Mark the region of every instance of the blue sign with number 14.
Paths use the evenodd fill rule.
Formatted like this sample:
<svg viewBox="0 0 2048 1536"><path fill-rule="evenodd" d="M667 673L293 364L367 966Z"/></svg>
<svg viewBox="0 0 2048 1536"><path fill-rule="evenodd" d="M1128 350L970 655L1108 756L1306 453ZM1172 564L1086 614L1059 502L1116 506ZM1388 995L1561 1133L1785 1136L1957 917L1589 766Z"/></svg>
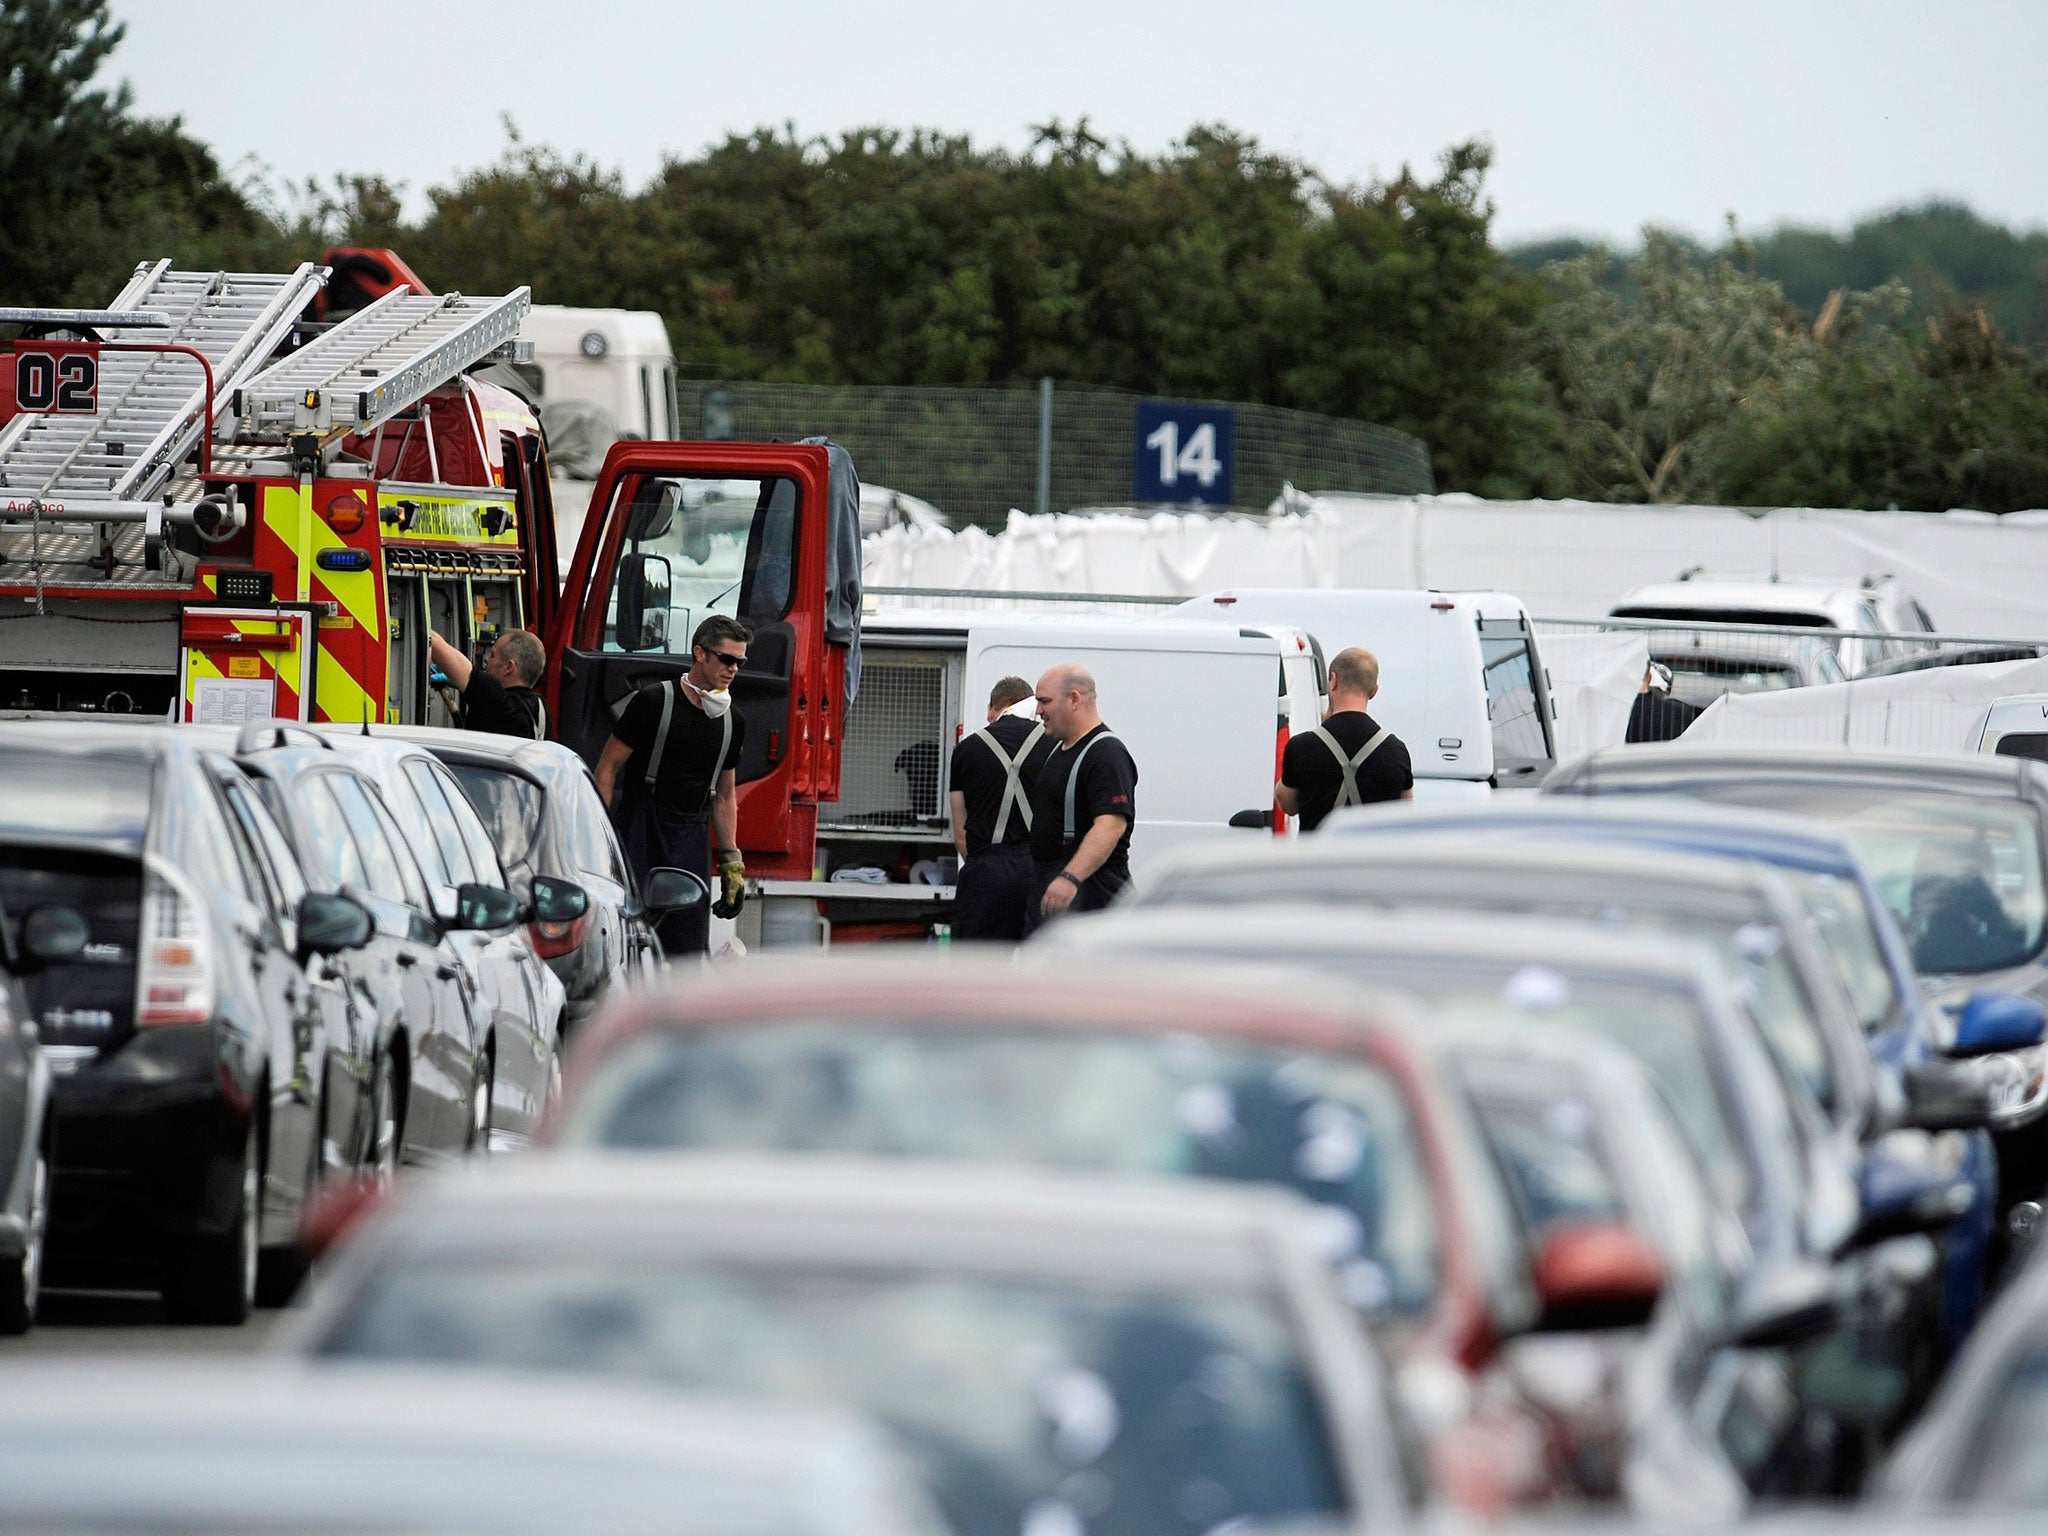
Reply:
<svg viewBox="0 0 2048 1536"><path fill-rule="evenodd" d="M1229 407L1146 400L1137 404L1134 473L1134 499L1139 502L1195 502L1228 505L1233 501L1234 413Z"/></svg>

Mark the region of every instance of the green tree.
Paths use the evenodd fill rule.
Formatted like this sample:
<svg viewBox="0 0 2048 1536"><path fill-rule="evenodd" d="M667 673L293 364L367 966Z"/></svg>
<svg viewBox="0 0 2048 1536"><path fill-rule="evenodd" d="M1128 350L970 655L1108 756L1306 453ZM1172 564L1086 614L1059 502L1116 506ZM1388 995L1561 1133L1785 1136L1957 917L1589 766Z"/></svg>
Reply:
<svg viewBox="0 0 2048 1536"><path fill-rule="evenodd" d="M241 189L227 179L209 150L185 134L177 120L135 119L127 91L98 89L92 83L123 35L104 0L10 0L0 11L0 255L0 293L10 303L99 305L110 301L141 258L175 253L202 259L274 255L276 230Z"/></svg>

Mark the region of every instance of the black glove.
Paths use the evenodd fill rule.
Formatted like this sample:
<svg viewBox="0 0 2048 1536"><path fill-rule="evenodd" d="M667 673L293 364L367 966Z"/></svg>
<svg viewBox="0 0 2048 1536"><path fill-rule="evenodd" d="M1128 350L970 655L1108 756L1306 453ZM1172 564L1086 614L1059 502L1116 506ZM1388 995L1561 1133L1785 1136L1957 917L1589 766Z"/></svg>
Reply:
<svg viewBox="0 0 2048 1536"><path fill-rule="evenodd" d="M721 851L718 856L718 881L719 897L712 903L711 911L714 916L724 919L736 918L745 902L745 866L738 851Z"/></svg>

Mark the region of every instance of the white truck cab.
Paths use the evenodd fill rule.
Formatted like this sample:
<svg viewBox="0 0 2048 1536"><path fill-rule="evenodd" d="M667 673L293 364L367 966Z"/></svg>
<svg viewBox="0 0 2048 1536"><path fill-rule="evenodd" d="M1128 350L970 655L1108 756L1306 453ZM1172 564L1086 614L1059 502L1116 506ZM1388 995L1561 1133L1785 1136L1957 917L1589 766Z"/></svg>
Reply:
<svg viewBox="0 0 2048 1536"><path fill-rule="evenodd" d="M1380 690L1371 710L1409 749L1418 799L1462 798L1484 794L1492 787L1534 787L1556 760L1553 703L1528 615L1519 598L1499 592L1441 592L1413 589L1232 588L1199 596L1169 611L1176 621L1290 626L1311 636L1324 660L1354 645L1370 650L1380 661Z"/></svg>
<svg viewBox="0 0 2048 1536"><path fill-rule="evenodd" d="M1968 751L2048 761L2048 693L2011 696L1994 700L1972 727L1966 745Z"/></svg>

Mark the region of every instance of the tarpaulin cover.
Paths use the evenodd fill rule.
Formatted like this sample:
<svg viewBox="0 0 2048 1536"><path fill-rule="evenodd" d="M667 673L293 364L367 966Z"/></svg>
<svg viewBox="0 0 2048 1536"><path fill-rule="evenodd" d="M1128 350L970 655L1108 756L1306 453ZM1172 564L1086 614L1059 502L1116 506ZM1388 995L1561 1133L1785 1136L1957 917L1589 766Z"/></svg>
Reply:
<svg viewBox="0 0 2048 1536"><path fill-rule="evenodd" d="M1537 637L1538 652L1550 676L1556 719L1556 753L1560 761L1624 742L1630 714L1649 663L1648 642L1645 634L1589 631L1581 633L1544 633Z"/></svg>
<svg viewBox="0 0 2048 1536"><path fill-rule="evenodd" d="M1599 618L1636 586L1672 580L1691 566L1716 574L1855 587L1866 577L1888 572L1948 633L2023 638L2048 637L2048 513L1987 514L1629 506L1573 502L1488 502L1467 496L1395 497L1333 495L1314 498L1302 512L1263 518L1128 510L1030 516L1014 511L1002 532L893 528L867 541L868 579L876 584L1190 595L1223 586L1424 587L1512 592L1542 617Z"/></svg>
<svg viewBox="0 0 2048 1536"><path fill-rule="evenodd" d="M1990 702L2009 695L2048 692L2048 658L1940 668L1769 693L1725 696L1709 707L1683 736L1687 744L1826 746L1952 752L1964 749L1970 730Z"/></svg>

